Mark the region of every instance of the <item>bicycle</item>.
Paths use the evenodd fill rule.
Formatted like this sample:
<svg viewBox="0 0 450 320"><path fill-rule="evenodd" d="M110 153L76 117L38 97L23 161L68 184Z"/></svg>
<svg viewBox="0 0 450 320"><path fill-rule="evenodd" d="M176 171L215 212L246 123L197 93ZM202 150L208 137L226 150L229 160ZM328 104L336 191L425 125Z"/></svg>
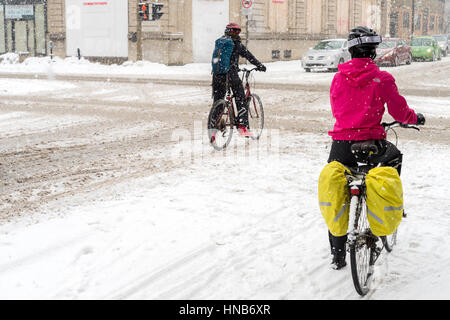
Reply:
<svg viewBox="0 0 450 320"><path fill-rule="evenodd" d="M234 97L231 91L231 87L227 80L227 93L225 99L221 99L215 102L210 111L208 118L208 135L211 145L217 150L222 150L228 146L232 137L234 128L238 128L236 105ZM258 68L248 69L239 69L239 72L243 72L242 81L244 84L246 102L248 105L248 111L249 127L253 134L251 138L257 141L260 137L264 126L264 111L261 99L257 94L253 94L250 87L249 78L250 74Z"/></svg>
<svg viewBox="0 0 450 320"><path fill-rule="evenodd" d="M370 290L374 272L374 265L384 248L388 252L392 251L397 239L397 230L390 235L377 237L371 232L367 216L369 214L366 202L366 188L365 183L366 175L370 169L380 166L392 166L397 167L393 163L396 159L385 160L388 162L380 162L376 163L371 161L378 153L378 146L374 143L360 142L352 145L351 150L360 162L357 167L349 168L350 173L346 173L350 194L349 222L347 234L348 238L347 243L350 254L350 259L352 278L356 291L362 296L366 295ZM390 123L381 123L387 131L391 130L395 133L396 139L396 146L398 141L396 131L392 129L397 126L404 128L420 129L412 125L406 125L395 121ZM381 248L377 244L381 238ZM389 144L385 153L386 155L389 151ZM407 216L403 210L403 217Z"/></svg>

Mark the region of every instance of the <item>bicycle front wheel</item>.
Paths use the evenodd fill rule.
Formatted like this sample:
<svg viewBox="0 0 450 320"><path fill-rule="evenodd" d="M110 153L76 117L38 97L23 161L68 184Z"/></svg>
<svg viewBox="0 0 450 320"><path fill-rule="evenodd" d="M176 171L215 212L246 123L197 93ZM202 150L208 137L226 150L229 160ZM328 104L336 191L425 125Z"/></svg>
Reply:
<svg viewBox="0 0 450 320"><path fill-rule="evenodd" d="M395 244L396 244L397 234L397 229L393 234L386 236L382 236L380 237L382 241L384 248L389 252L391 252L392 251Z"/></svg>
<svg viewBox="0 0 450 320"><path fill-rule="evenodd" d="M208 130L208 135L209 141L213 147L217 150L222 150L227 147L231 140L233 132L233 121L232 110L229 109L233 106L225 100L223 99L217 101L214 104L209 113L207 126Z"/></svg>
<svg viewBox="0 0 450 320"><path fill-rule="evenodd" d="M255 94L251 94L248 109L249 127L253 134L252 139L256 140L260 138L264 125L264 111L262 102L259 96Z"/></svg>

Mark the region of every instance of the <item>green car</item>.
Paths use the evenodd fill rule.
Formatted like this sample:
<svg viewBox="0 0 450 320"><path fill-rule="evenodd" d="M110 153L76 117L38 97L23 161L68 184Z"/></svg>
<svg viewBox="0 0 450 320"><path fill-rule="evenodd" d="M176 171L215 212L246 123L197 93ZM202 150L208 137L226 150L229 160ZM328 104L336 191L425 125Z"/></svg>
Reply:
<svg viewBox="0 0 450 320"><path fill-rule="evenodd" d="M413 60L427 60L432 61L441 60L441 49L437 42L433 37L429 36L419 36L421 37L416 37L412 39L411 44L412 54Z"/></svg>

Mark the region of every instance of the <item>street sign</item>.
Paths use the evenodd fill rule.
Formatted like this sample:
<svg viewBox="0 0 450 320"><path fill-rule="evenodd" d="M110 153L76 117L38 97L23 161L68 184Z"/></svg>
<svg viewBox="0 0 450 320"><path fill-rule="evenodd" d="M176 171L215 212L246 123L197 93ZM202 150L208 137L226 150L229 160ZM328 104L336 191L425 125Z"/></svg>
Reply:
<svg viewBox="0 0 450 320"><path fill-rule="evenodd" d="M33 19L34 17L34 9L32 4L30 5L5 5L5 18L8 19Z"/></svg>
<svg viewBox="0 0 450 320"><path fill-rule="evenodd" d="M163 14L163 13L160 12L163 6L163 4L159 3L152 3L152 18L155 22L155 20L159 20Z"/></svg>
<svg viewBox="0 0 450 320"><path fill-rule="evenodd" d="M250 0L241 0L242 7L241 12L244 16L250 16L252 13L252 6L253 2Z"/></svg>
<svg viewBox="0 0 450 320"><path fill-rule="evenodd" d="M252 0L242 0L242 5L245 9L249 9L252 5Z"/></svg>

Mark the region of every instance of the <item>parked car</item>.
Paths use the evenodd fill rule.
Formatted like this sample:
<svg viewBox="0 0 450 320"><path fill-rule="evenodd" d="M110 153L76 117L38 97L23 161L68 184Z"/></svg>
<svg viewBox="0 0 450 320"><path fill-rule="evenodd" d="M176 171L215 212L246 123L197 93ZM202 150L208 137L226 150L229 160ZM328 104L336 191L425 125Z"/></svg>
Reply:
<svg viewBox="0 0 450 320"><path fill-rule="evenodd" d="M438 44L434 38L430 36L419 36L421 37L416 37L411 40L411 44L413 60L426 60L435 61L441 59L441 49Z"/></svg>
<svg viewBox="0 0 450 320"><path fill-rule="evenodd" d="M450 51L449 48L449 44L450 40L448 35L444 34L440 34L442 35L433 35L433 37L438 43L442 51L442 54L445 58Z"/></svg>
<svg viewBox="0 0 450 320"><path fill-rule="evenodd" d="M412 54L411 47L404 40L397 38L383 38L382 43L379 44L377 50L376 48L377 56L374 62L378 65L382 65L397 66L401 64L410 64L412 61Z"/></svg>
<svg viewBox="0 0 450 320"><path fill-rule="evenodd" d="M326 68L332 71L337 71L337 66L341 64L350 60L351 56L348 50L348 45L346 39L326 39L328 40L323 40L317 43L314 47L309 49L302 57L302 66L306 72L310 72L313 69L321 69Z"/></svg>

